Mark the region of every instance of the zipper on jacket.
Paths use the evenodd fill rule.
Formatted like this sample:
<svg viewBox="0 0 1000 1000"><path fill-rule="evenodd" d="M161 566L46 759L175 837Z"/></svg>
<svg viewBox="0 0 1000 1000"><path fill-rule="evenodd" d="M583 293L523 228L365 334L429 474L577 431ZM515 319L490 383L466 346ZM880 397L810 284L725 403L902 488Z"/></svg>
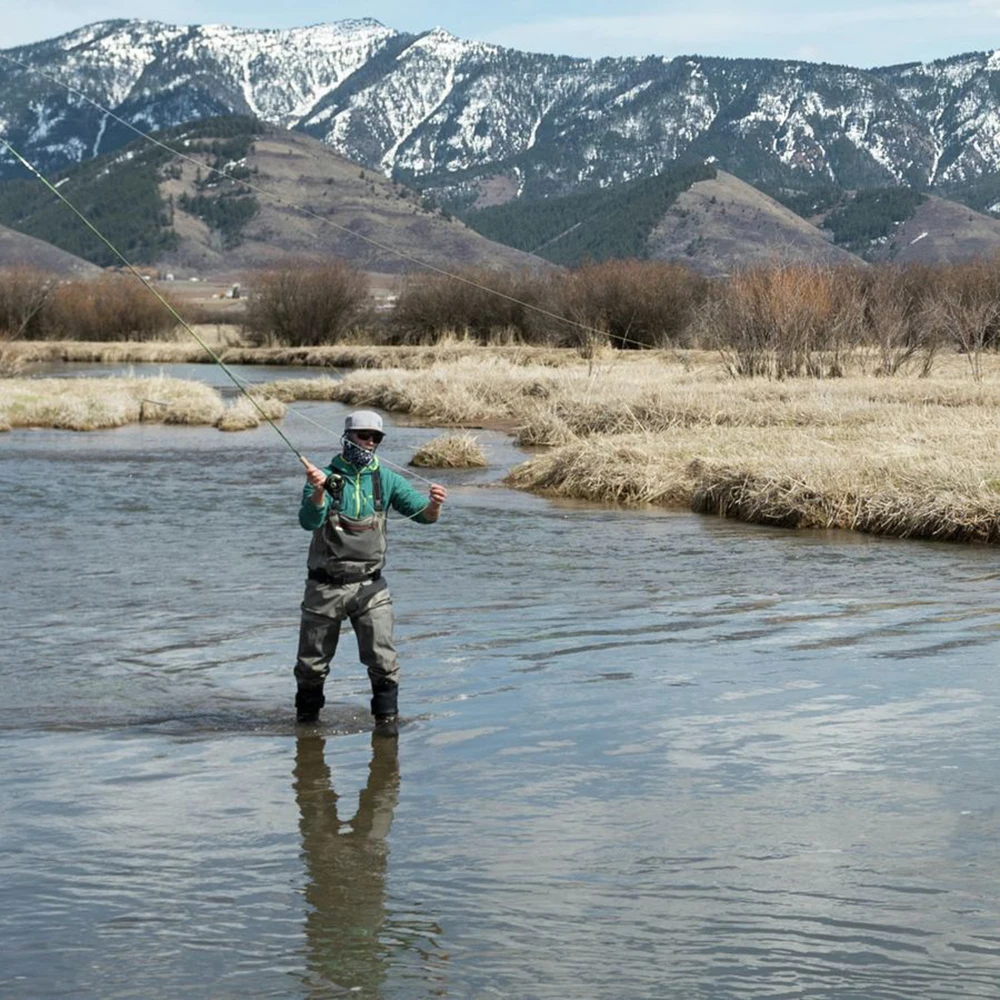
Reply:
<svg viewBox="0 0 1000 1000"><path fill-rule="evenodd" d="M361 519L362 502L368 499L363 496L362 483L362 475L365 470L357 470L355 466L351 465L350 467L355 468L356 472L354 480L355 494L355 519ZM379 468L377 460L366 467L373 475L377 474ZM374 515L374 492L371 499Z"/></svg>

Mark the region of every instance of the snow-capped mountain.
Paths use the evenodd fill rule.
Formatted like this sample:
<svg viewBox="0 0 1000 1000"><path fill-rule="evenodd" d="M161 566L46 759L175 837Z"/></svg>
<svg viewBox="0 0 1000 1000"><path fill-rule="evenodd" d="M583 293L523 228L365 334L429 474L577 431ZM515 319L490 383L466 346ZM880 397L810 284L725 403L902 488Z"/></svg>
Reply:
<svg viewBox="0 0 1000 1000"><path fill-rule="evenodd" d="M943 189L974 183L1000 169L1000 52L963 55L937 62L867 70L802 62L695 57L591 60L526 53L459 39L440 29L409 36L367 19L289 30L247 30L221 26L181 27L145 21L105 21L52 40L0 52L0 135L43 170L50 170L110 150L135 136L101 110L105 108L146 131L209 115L242 113L312 134L352 160L416 183L450 203L467 204L501 179L509 193L535 197L651 175L681 157L709 159L754 184L831 182L844 187L899 183ZM0 169L8 176L15 170L12 156L0 147Z"/></svg>

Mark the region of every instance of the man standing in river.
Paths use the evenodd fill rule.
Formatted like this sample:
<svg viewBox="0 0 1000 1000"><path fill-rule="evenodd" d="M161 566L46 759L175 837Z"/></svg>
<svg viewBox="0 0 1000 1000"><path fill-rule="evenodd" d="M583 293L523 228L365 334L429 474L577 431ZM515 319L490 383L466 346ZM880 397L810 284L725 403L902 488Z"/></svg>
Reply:
<svg viewBox="0 0 1000 1000"><path fill-rule="evenodd" d="M384 436L381 417L370 411L355 411L346 417L341 453L333 458L329 467L322 469L303 459L308 474L299 512L300 525L313 533L307 561L308 577L303 601L297 661L295 667L297 721L314 723L325 701L323 686L337 646L342 621L348 617L356 634L361 662L367 667L372 689L371 709L378 733L397 734L399 666L392 638L392 599L382 574L386 551L386 512L390 507L405 517L424 524L436 522L448 493L442 486L432 483L426 498L400 475L382 467L374 453Z"/></svg>

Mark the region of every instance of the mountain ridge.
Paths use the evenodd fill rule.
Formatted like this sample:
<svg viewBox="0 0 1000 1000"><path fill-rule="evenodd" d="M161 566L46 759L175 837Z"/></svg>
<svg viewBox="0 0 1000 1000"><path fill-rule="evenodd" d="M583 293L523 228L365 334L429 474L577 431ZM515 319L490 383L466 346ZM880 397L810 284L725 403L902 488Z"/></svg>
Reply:
<svg viewBox="0 0 1000 1000"><path fill-rule="evenodd" d="M465 266L536 270L550 266L546 262L513 248L492 242L427 202L417 193L348 161L308 135L271 126L249 116L202 120L157 134L153 143L143 139L58 175L55 185L85 217L99 220L102 235L123 250L129 260L181 276L214 275L233 279L242 272L294 262L342 257L363 270L385 274ZM118 264L118 257L42 186L31 179L0 184L0 222L105 266Z"/></svg>
<svg viewBox="0 0 1000 1000"><path fill-rule="evenodd" d="M99 268L91 262L63 250L50 243L28 235L0 224L0 268L15 268L22 267L64 277L79 278L93 277L99 273Z"/></svg>
<svg viewBox="0 0 1000 1000"><path fill-rule="evenodd" d="M305 131L350 159L421 187L452 208L473 204L490 177L505 176L517 197L536 198L653 175L679 159L715 160L721 168L752 184L804 185L832 181L845 188L904 183L952 196L1000 170L1000 119L994 94L1000 92L1000 53L987 51L867 70L798 60L739 59L699 56L585 59L529 53L457 38L439 27L416 35L399 32L369 18L291 29L245 29L117 19L89 25L48 41L7 50L37 73L0 59L0 118L10 142L46 171L115 147L124 130L83 99L40 75L53 76L147 131L215 114L255 114L270 123ZM0 169L12 173L10 158L0 155Z"/></svg>

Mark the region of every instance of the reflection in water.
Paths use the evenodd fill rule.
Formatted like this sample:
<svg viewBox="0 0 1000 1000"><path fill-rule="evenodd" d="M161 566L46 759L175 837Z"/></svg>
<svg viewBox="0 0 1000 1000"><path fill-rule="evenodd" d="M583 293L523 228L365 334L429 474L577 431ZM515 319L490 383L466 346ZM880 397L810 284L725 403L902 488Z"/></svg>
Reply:
<svg viewBox="0 0 1000 1000"><path fill-rule="evenodd" d="M388 958L379 935L386 919L385 886L389 849L386 841L399 794L398 740L372 737L373 754L366 787L361 791L354 819L342 819L338 812L338 801L324 753L326 740L321 735L309 734L297 739L294 788L300 816L299 823L308 878L306 898L310 908L306 921L308 976L306 982L309 997L320 998L349 991L366 996L381 996Z"/></svg>

